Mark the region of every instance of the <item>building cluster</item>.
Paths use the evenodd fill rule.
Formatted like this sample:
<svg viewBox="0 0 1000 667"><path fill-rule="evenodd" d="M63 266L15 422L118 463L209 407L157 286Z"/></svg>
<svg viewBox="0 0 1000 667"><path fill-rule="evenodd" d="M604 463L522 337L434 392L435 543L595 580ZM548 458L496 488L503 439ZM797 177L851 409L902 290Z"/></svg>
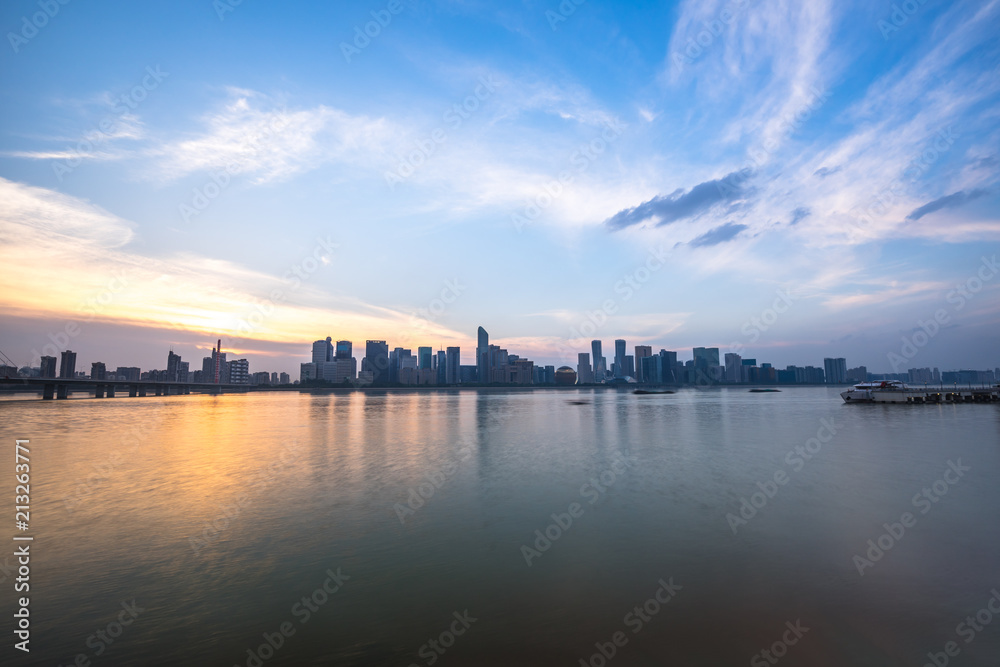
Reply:
<svg viewBox="0 0 1000 667"><path fill-rule="evenodd" d="M650 385L763 384L842 384L887 379L902 379L909 382L949 382L952 377L960 377L959 383L990 383L1000 376L1000 371L962 371L940 373L935 369L912 369L901 377L873 375L863 366L848 369L845 358L825 358L822 367L790 365L783 369L729 352L720 359L719 347L693 347L691 360L679 361L677 352L663 349L654 354L650 345L635 345L633 354L628 354L625 339L615 339L611 362L604 356L602 340L591 341L591 351L578 353L576 368L538 365L489 342L489 333L479 326L473 364L463 365L460 346L435 351L430 347L418 347L415 355L411 349L397 347L391 350L385 340L367 340L359 371L351 341L317 340L312 344L312 361L300 364L300 381L305 384L350 386L475 385L543 385L646 384Z"/></svg>
<svg viewBox="0 0 1000 667"><path fill-rule="evenodd" d="M168 351L167 364L164 370L151 369L143 372L139 367L118 367L112 370L103 362L92 362L90 373L76 370L76 353L68 350L61 352L57 373L57 358L42 355L39 367L23 367L17 370L18 375L24 377L83 379L98 381L149 381L204 384L286 385L292 382L288 373L262 372L250 373L248 359L226 360L226 353L221 351L221 340L218 348L212 350L211 356L203 357L201 370L190 371L190 365L172 350Z"/></svg>

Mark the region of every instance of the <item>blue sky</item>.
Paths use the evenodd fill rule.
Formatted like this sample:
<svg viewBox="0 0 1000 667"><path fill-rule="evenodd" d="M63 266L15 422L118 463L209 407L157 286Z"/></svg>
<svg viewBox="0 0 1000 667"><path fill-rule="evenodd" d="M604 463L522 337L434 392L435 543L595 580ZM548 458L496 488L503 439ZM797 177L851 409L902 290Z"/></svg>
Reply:
<svg viewBox="0 0 1000 667"><path fill-rule="evenodd" d="M900 367L998 367L1000 276L990 266L1000 244L1000 43L1000 2L853 3L849 2L485 2L227 3L218 1L162 3L6 2L0 12L3 121L0 142L0 259L27 272L4 271L0 349L21 365L65 335L81 362L163 368L168 346L196 363L216 338L258 370L295 371L315 338L386 339L392 347L462 345L471 354L477 325L513 351L543 363L568 363L596 337L689 352L692 346L712 345L783 366L814 364L831 355L883 372L927 319L944 310L944 324ZM779 292L792 304L772 319Z"/></svg>

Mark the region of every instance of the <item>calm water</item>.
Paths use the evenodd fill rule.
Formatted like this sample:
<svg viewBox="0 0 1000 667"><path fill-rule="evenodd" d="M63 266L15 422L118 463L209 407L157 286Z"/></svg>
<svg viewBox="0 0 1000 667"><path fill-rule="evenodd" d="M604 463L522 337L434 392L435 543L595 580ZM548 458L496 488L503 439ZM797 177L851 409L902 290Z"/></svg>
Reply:
<svg viewBox="0 0 1000 667"><path fill-rule="evenodd" d="M603 391L300 394L288 393L129 399L0 402L2 445L13 451L15 438L31 439L31 660L23 660L6 639L3 664L71 664L79 653L96 665L581 665L771 665L759 651L786 665L923 665L953 641L960 652L950 665L1000 665L1000 620L986 606L1000 587L1000 405L921 406L845 406L833 388L795 388L768 395L724 389L649 396ZM879 537L888 549L868 566L857 561ZM4 609L14 610L11 570L3 570ZM762 506L747 521L738 522L742 498ZM979 612L978 631L958 624ZM909 511L911 525L892 527ZM915 497L926 487L935 501ZM884 536L886 522L901 537ZM4 472L8 502L14 490Z"/></svg>

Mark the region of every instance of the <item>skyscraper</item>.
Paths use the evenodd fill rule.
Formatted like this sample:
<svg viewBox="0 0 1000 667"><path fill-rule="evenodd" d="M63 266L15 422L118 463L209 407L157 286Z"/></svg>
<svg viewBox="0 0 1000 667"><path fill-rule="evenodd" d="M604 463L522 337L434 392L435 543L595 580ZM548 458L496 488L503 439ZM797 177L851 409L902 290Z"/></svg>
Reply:
<svg viewBox="0 0 1000 667"><path fill-rule="evenodd" d="M432 363L433 351L431 347L418 347L418 351L417 356L419 369L432 369Z"/></svg>
<svg viewBox="0 0 1000 667"><path fill-rule="evenodd" d="M590 363L590 353L578 353L578 357L577 380L578 384L590 384L594 382L594 376L593 369Z"/></svg>
<svg viewBox="0 0 1000 667"><path fill-rule="evenodd" d="M824 358L824 366L826 381L829 384L844 384L846 381L847 368L845 358Z"/></svg>
<svg viewBox="0 0 1000 667"><path fill-rule="evenodd" d="M461 379L460 347L448 347L446 353L446 361L445 384L455 385L460 383Z"/></svg>
<svg viewBox="0 0 1000 667"><path fill-rule="evenodd" d="M312 352L312 363L324 363L333 360L333 351L332 338L328 337L324 340L318 340L313 343Z"/></svg>
<svg viewBox="0 0 1000 667"><path fill-rule="evenodd" d="M366 355L363 360L362 371L370 371L373 375L373 385L385 385L388 381L388 371L389 365L388 352L389 352L387 343L383 340L368 340L366 343Z"/></svg>
<svg viewBox="0 0 1000 667"><path fill-rule="evenodd" d="M491 382L491 377L489 353L489 333L480 325L477 334L477 363L478 379L480 383L487 384Z"/></svg>
<svg viewBox="0 0 1000 667"><path fill-rule="evenodd" d="M75 373L76 353L69 350L65 350L61 354L60 368L59 377L71 379L75 377Z"/></svg>
<svg viewBox="0 0 1000 667"><path fill-rule="evenodd" d="M622 339L615 339L615 346L614 371L614 377L619 378L626 376L625 375L626 340Z"/></svg>
<svg viewBox="0 0 1000 667"><path fill-rule="evenodd" d="M237 359L228 362L229 378L229 382L235 384L249 384L250 378L249 367L249 363L247 359Z"/></svg>
<svg viewBox="0 0 1000 667"><path fill-rule="evenodd" d="M739 354L731 353L725 353L725 376L726 382L735 384L742 382L742 358Z"/></svg>
<svg viewBox="0 0 1000 667"><path fill-rule="evenodd" d="M651 346L645 345L636 345L634 358L635 362L636 380L639 382L645 382L643 371L642 359L648 357L652 356L652 350Z"/></svg>
<svg viewBox="0 0 1000 667"><path fill-rule="evenodd" d="M602 344L600 340L592 340L592 350L594 381L598 383L605 381L606 369L605 358L602 355Z"/></svg>
<svg viewBox="0 0 1000 667"><path fill-rule="evenodd" d="M40 363L40 377L47 378L52 378L56 377L56 365L57 361L55 357L51 356L42 356Z"/></svg>
<svg viewBox="0 0 1000 667"><path fill-rule="evenodd" d="M695 368L707 371L720 366L719 352L719 348L713 348L697 347L693 349L693 357Z"/></svg>
<svg viewBox="0 0 1000 667"><path fill-rule="evenodd" d="M336 341L335 359L348 359L352 357L352 342L344 340L342 341Z"/></svg>
<svg viewBox="0 0 1000 667"><path fill-rule="evenodd" d="M93 362L91 372L91 380L105 380L107 374L106 369L106 365L101 362Z"/></svg>
<svg viewBox="0 0 1000 667"><path fill-rule="evenodd" d="M167 381L172 382L177 382L180 380L179 376L179 372L181 360L181 356L176 354L171 350L168 351L167 372Z"/></svg>

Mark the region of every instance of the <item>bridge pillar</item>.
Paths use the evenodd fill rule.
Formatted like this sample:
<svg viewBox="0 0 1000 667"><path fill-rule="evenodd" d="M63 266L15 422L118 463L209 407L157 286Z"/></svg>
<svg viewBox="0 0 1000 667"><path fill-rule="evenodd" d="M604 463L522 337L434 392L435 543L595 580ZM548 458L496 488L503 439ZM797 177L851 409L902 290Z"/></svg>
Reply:
<svg viewBox="0 0 1000 667"><path fill-rule="evenodd" d="M159 396L163 395L163 388L159 385L157 385L153 388L155 388L155 396Z"/></svg>
<svg viewBox="0 0 1000 667"><path fill-rule="evenodd" d="M144 397L147 395L146 392L146 387L141 385L138 389L138 396L140 397Z"/></svg>
<svg viewBox="0 0 1000 667"><path fill-rule="evenodd" d="M57 387L57 399L68 399L68 385L64 384L58 384Z"/></svg>
<svg viewBox="0 0 1000 667"><path fill-rule="evenodd" d="M55 393L55 385L51 384L45 384L43 390L43 400L53 400Z"/></svg>
<svg viewBox="0 0 1000 667"><path fill-rule="evenodd" d="M110 398L114 398L115 396L115 385L113 384L109 384L107 390L107 397Z"/></svg>
<svg viewBox="0 0 1000 667"><path fill-rule="evenodd" d="M95 398L104 398L105 394L105 386L101 384L97 384L95 392Z"/></svg>
<svg viewBox="0 0 1000 667"><path fill-rule="evenodd" d="M138 394L138 389L137 385L133 384L129 386L129 397L136 397Z"/></svg>

